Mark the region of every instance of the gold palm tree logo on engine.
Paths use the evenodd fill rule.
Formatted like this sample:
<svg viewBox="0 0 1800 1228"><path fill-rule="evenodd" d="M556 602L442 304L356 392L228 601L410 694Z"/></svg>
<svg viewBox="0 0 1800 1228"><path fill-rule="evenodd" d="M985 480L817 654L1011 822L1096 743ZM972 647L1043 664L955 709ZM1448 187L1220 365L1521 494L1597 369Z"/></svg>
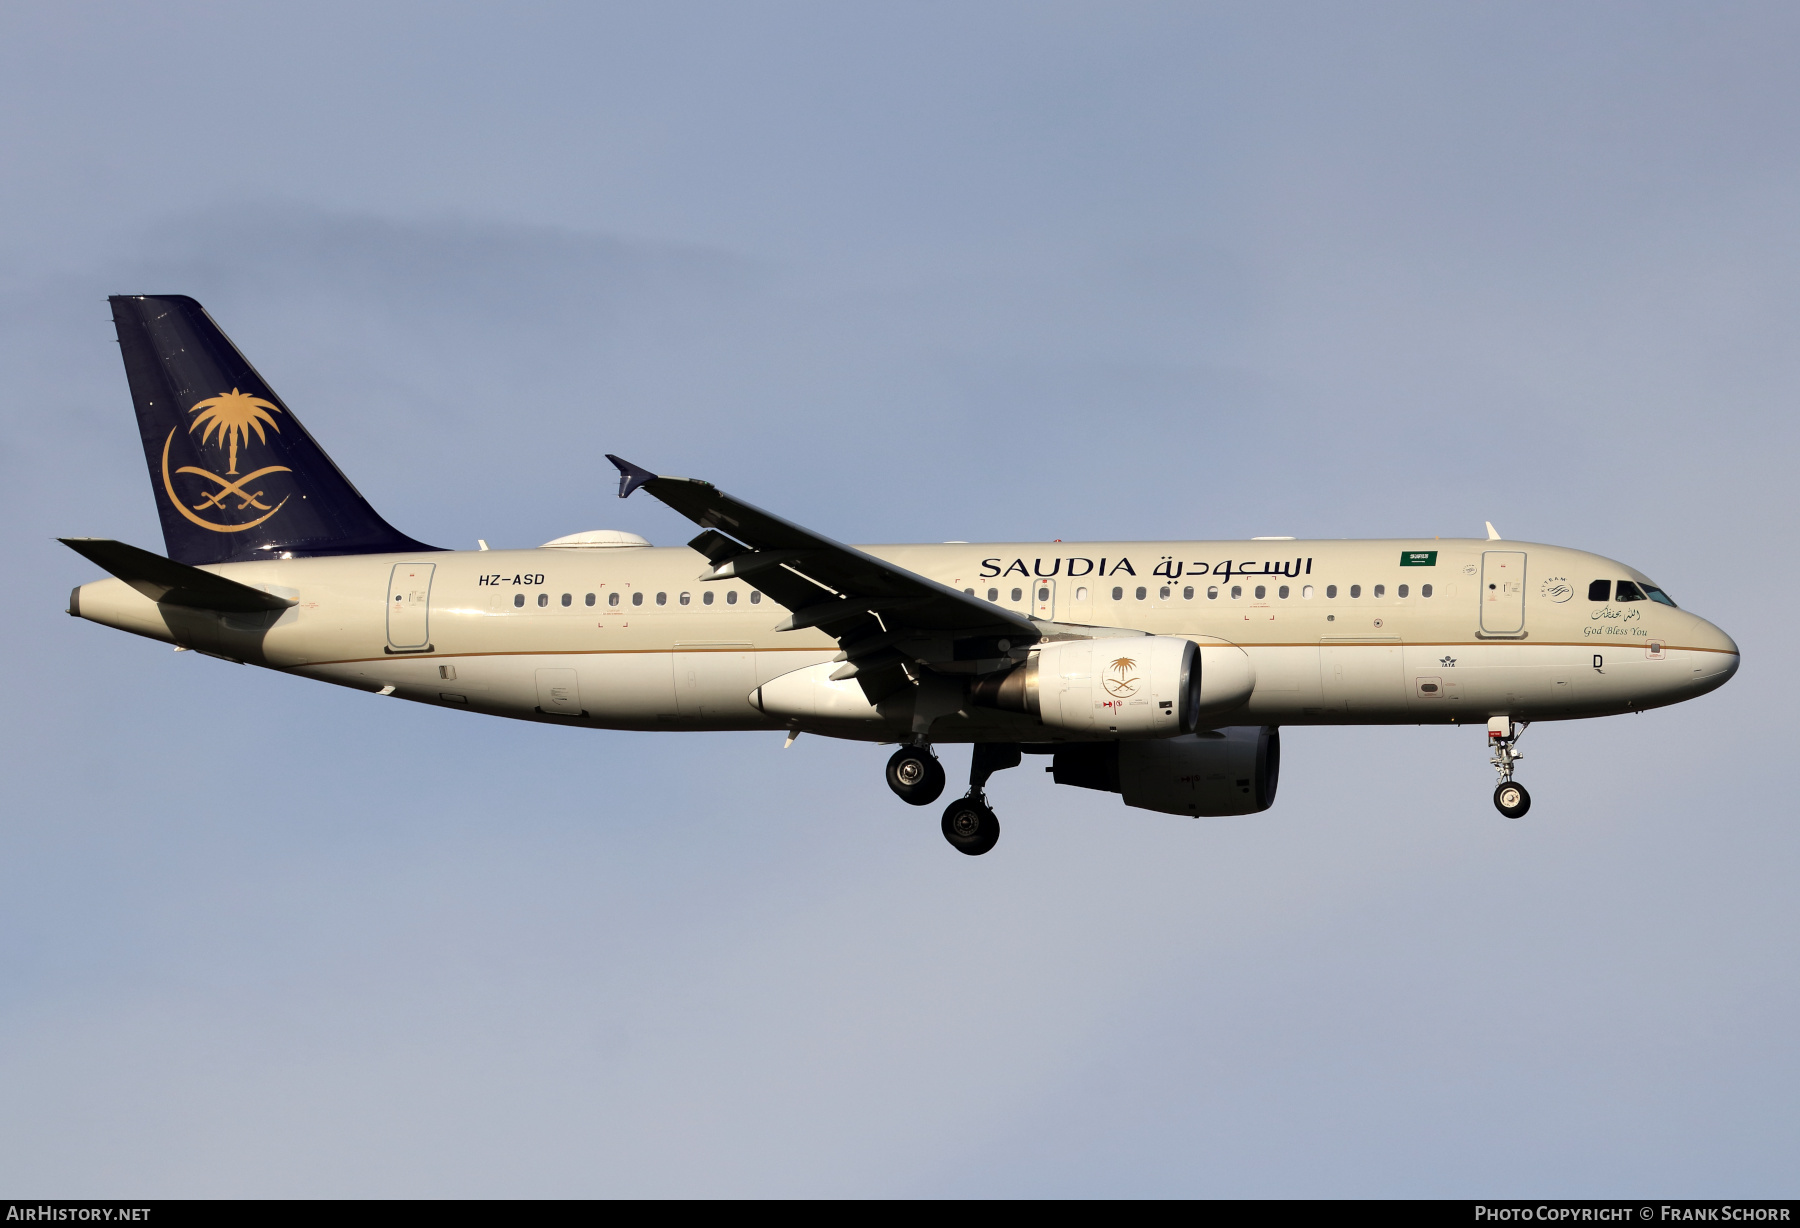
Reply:
<svg viewBox="0 0 1800 1228"><path fill-rule="evenodd" d="M1132 658L1122 657L1109 662L1103 680L1106 690L1116 698L1128 698L1136 693L1140 679L1135 673L1138 663Z"/></svg>
<svg viewBox="0 0 1800 1228"><path fill-rule="evenodd" d="M240 448L249 446L252 431L258 443L268 443L267 431L281 429L272 414L283 412L275 403L234 388L230 392L203 399L188 410L197 415L189 428L190 434L199 429L201 444L226 448L228 465L224 476L193 465L181 465L174 473L193 475L217 484L219 489L208 491L190 508L174 490L169 465L170 451L177 429L172 429L164 444L162 468L165 491L177 511L190 522L216 532L239 532L265 522L286 504L288 495L272 507L263 501L264 491L251 488L251 483L270 474L292 472L286 465L270 465L238 477L238 455ZM213 510L242 512L254 509L263 514L240 524L214 522L195 513ZM235 505L227 509L227 500L236 500Z"/></svg>

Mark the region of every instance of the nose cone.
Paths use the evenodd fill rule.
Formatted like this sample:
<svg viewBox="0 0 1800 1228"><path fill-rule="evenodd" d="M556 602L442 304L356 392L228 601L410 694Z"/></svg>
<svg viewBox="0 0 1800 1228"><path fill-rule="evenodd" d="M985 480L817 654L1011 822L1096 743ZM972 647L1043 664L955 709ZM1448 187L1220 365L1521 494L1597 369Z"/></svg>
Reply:
<svg viewBox="0 0 1800 1228"><path fill-rule="evenodd" d="M1695 694L1705 693L1721 686L1735 674L1740 662L1739 650L1734 640L1722 630L1709 622L1695 616L1692 626L1683 636L1693 672L1691 684Z"/></svg>

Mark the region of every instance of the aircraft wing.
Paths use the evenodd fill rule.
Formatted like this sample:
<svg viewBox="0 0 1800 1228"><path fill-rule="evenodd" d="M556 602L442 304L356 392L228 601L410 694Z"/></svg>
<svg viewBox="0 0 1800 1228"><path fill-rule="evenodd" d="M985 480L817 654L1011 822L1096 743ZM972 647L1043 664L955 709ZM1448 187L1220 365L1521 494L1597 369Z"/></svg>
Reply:
<svg viewBox="0 0 1800 1228"><path fill-rule="evenodd" d="M778 632L816 626L840 642L847 663L833 678L857 677L873 702L905 684L904 663L938 666L963 662L960 672L973 672L983 660L998 668L1010 649L1036 643L1042 632L1029 618L982 600L807 529L730 496L706 481L657 475L610 454L606 457L620 470L620 498L641 488L706 530L688 544L714 564L701 580L741 579L791 611L777 628Z"/></svg>

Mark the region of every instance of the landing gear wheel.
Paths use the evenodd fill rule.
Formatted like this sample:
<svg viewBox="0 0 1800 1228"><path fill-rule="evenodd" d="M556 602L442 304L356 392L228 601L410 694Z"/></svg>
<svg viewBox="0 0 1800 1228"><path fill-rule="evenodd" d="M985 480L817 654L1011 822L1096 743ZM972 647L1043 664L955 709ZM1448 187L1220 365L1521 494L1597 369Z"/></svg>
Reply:
<svg viewBox="0 0 1800 1228"><path fill-rule="evenodd" d="M911 805L922 806L931 804L941 796L946 782L945 770L929 750L905 746L890 758L886 770L887 783L897 796Z"/></svg>
<svg viewBox="0 0 1800 1228"><path fill-rule="evenodd" d="M954 848L967 855L976 856L984 854L994 847L999 837L1000 831L997 817L981 798L964 797L951 804L945 811L941 825L944 836Z"/></svg>
<svg viewBox="0 0 1800 1228"><path fill-rule="evenodd" d="M1531 804L1530 795L1523 785L1510 781L1505 781L1498 785L1493 796L1494 804L1501 814L1510 819L1519 819L1527 813Z"/></svg>

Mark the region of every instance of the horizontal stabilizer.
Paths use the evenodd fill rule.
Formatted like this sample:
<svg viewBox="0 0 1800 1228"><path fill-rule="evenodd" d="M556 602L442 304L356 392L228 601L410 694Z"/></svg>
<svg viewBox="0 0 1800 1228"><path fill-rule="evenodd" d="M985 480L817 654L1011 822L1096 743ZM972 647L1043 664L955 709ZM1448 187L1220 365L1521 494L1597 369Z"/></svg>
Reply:
<svg viewBox="0 0 1800 1228"><path fill-rule="evenodd" d="M189 565L180 563L128 544L109 539L75 538L58 540L153 601L204 610L233 613L248 613L285 609L298 604Z"/></svg>

